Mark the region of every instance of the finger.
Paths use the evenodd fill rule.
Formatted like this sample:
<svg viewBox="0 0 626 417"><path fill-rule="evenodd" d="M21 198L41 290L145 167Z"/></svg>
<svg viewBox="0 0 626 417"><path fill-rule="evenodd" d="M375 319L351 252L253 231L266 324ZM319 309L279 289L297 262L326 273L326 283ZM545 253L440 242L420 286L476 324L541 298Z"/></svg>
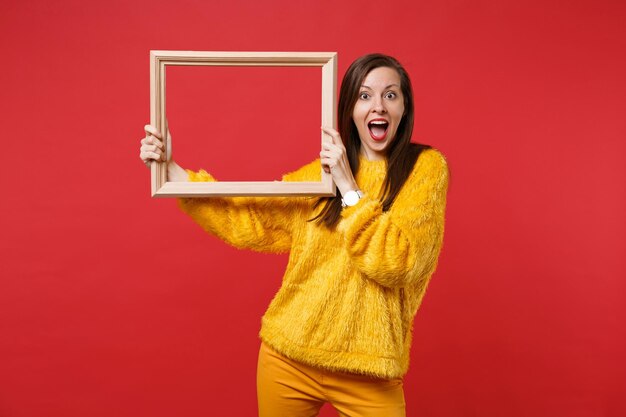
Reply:
<svg viewBox="0 0 626 417"><path fill-rule="evenodd" d="M333 143L337 145L342 143L341 137L340 137L339 133L335 129L328 127L322 127L321 129L328 135L331 137Z"/></svg>
<svg viewBox="0 0 626 417"><path fill-rule="evenodd" d="M319 153L322 158L326 158L335 162L336 163L340 163L338 162L342 161L342 156L341 152L338 152L334 150L323 150Z"/></svg>
<svg viewBox="0 0 626 417"><path fill-rule="evenodd" d="M341 152L342 148L339 146L333 143L327 142L323 142L322 147L322 149L327 150L333 150L339 152Z"/></svg>
<svg viewBox="0 0 626 417"><path fill-rule="evenodd" d="M327 151L321 151L320 154L321 162L323 163L326 161L331 161L331 160L335 162L337 161L337 157L336 159L333 154Z"/></svg>
<svg viewBox="0 0 626 417"><path fill-rule="evenodd" d="M338 160L346 158L345 149L341 146L333 144L328 143L324 143L322 148L322 152L327 152L329 156L331 156Z"/></svg>
<svg viewBox="0 0 626 417"><path fill-rule="evenodd" d="M148 134L154 136L159 139L163 139L162 135L161 134L154 126L150 125L146 125L145 124L144 129L147 135Z"/></svg>
<svg viewBox="0 0 626 417"><path fill-rule="evenodd" d="M153 136L150 135L145 138L144 138L140 141L143 147L144 146L155 146L161 149L164 149L164 144L160 140Z"/></svg>
<svg viewBox="0 0 626 417"><path fill-rule="evenodd" d="M331 173L333 167L326 163L322 163L322 167L325 172L327 173Z"/></svg>
<svg viewBox="0 0 626 417"><path fill-rule="evenodd" d="M145 151L140 153L140 158L145 162L147 162L153 160L160 160L161 158L162 157L158 154L154 152L149 151Z"/></svg>
<svg viewBox="0 0 626 417"><path fill-rule="evenodd" d="M339 132L333 128L332 127L322 126L321 129L326 133L329 135L334 136L340 137Z"/></svg>
<svg viewBox="0 0 626 417"><path fill-rule="evenodd" d="M160 140L157 138L151 135L152 143L162 149L164 148L164 143Z"/></svg>
<svg viewBox="0 0 626 417"><path fill-rule="evenodd" d="M326 172L338 172L337 170L341 169L340 168L339 166L335 161L327 159L326 160L325 158L321 164L323 168L328 168L328 171Z"/></svg>
<svg viewBox="0 0 626 417"><path fill-rule="evenodd" d="M140 151L145 152L153 152L158 154L162 154L162 150L155 145L143 145L140 149Z"/></svg>

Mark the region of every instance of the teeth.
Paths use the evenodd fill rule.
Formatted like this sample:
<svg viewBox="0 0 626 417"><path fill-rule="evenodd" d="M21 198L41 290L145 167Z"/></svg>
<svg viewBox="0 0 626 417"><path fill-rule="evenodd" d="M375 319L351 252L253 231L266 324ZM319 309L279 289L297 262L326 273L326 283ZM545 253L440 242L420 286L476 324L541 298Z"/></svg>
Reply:
<svg viewBox="0 0 626 417"><path fill-rule="evenodd" d="M380 125L384 125L389 124L385 121L373 121L369 123L371 124Z"/></svg>

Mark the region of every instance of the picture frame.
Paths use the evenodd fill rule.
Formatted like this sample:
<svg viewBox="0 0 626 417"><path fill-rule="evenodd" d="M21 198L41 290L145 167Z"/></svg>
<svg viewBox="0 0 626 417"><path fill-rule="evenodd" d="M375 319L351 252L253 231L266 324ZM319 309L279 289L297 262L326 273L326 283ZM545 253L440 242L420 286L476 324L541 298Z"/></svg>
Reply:
<svg viewBox="0 0 626 417"><path fill-rule="evenodd" d="M337 52L254 52L150 50L150 123L163 133L163 139L166 151L165 160L151 162L151 197L199 197L224 196L336 196L336 188L331 175L321 169L321 181L311 182L256 181L180 182L168 181L166 161L170 159L172 148L171 140L166 137L167 126L166 107L166 70L168 66L244 66L283 67L320 67L322 73L321 92L321 126L336 126ZM320 146L326 141L331 141L331 137L322 132Z"/></svg>

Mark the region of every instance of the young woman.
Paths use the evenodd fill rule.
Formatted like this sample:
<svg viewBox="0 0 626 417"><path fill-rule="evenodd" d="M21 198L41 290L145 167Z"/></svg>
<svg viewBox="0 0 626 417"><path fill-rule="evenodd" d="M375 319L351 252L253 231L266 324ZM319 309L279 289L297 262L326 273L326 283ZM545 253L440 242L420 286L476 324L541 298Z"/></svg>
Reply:
<svg viewBox="0 0 626 417"><path fill-rule="evenodd" d="M444 157L431 147L411 143L414 105L410 80L404 68L393 58L377 53L358 58L349 68L342 82L338 107L338 130L323 127L333 141L324 145L319 159L284 177L285 181L319 181L321 168L331 173L339 192L336 197L316 199L300 197L180 199L180 207L206 230L236 247L268 252L290 252L289 262L280 288L262 319L261 340L257 376L259 414L263 417L315 416L325 402L330 402L342 416L405 416L405 406L402 379L408 368L413 320L435 267L442 243L448 172ZM140 158L147 164L163 156L162 136L153 126L146 126L147 136L142 142ZM169 179L176 181L215 181L207 172L185 171L172 161L168 165Z"/></svg>

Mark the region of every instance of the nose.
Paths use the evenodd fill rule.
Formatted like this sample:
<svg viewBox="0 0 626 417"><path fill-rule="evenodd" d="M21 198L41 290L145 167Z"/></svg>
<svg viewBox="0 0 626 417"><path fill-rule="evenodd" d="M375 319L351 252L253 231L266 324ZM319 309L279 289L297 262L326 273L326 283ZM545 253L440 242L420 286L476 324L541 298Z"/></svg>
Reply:
<svg viewBox="0 0 626 417"><path fill-rule="evenodd" d="M382 114L386 113L386 110L382 97L375 97L372 103L372 112L380 114Z"/></svg>

